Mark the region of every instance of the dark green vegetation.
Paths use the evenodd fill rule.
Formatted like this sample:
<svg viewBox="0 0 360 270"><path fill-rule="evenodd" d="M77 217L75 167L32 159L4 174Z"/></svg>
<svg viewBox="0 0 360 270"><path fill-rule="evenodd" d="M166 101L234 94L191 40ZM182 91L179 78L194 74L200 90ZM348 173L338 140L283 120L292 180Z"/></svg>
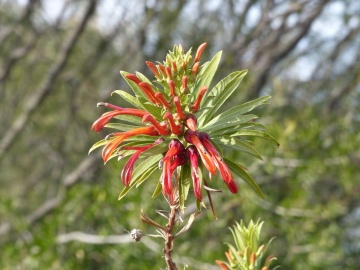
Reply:
<svg viewBox="0 0 360 270"><path fill-rule="evenodd" d="M360 34L359 25L360 3L356 1L212 1L154 1L157 5L144 5L143 1L67 1L63 10L45 0L22 1L28 5L17 5L15 1L2 0L0 7L0 269L158 269L163 266L161 241L146 237L139 243L133 243L130 238L103 237L127 234L124 230L139 228L153 234L139 220L140 209L156 220L162 218L153 212L164 205L161 198L148 200L154 188L149 181L118 203L116 198L123 187L119 179L122 163L113 160L104 168L98 152L87 156L88 147L105 135L90 132L91 123L105 110L95 106L98 101L107 101L109 94L115 89L129 90L118 70L137 71L152 76L144 62L161 60L174 43L180 43L187 49L209 42L202 59L210 59L217 50L224 50L222 61L214 82L235 70L249 69L249 73L228 106L232 106L258 96L272 95L271 104L257 109L260 121L270 127L269 133L279 140L280 148L276 149L260 140L254 141L266 160L260 161L250 156L232 156L248 166L248 170L263 190L266 200L262 200L243 183L237 196L224 189L224 193L213 195L218 220L214 220L210 211L205 211L188 232L177 240L174 261L188 264L191 269L216 269L214 259L224 259L225 241L232 241L227 227L243 218L246 222L260 218L265 221L263 232L264 241L276 236L271 252L276 255L284 269L358 269L360 264L359 214L360 162L359 114ZM115 96L108 101L126 106L125 102ZM82 239L80 232L97 236L91 244L91 238ZM224 188L219 180L213 182L217 188ZM196 205L187 205L189 213L196 209ZM109 239L126 243L106 244Z"/></svg>

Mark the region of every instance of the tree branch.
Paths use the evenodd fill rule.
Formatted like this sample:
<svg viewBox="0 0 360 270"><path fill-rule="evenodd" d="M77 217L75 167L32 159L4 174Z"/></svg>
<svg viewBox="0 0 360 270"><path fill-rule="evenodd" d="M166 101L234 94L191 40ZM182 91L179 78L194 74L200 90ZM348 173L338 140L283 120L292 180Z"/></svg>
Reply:
<svg viewBox="0 0 360 270"><path fill-rule="evenodd" d="M86 25L88 21L94 13L96 6L98 0L91 0L82 19L75 30L68 38L65 42L63 47L58 54L57 59L51 67L47 75L38 89L35 90L31 96L27 98L26 102L22 111L14 121L11 127L7 131L2 138L0 142L0 160L6 151L12 144L22 131L28 120L37 107L42 103L45 98L52 90L51 86L59 75L65 66L68 60L69 56Z"/></svg>

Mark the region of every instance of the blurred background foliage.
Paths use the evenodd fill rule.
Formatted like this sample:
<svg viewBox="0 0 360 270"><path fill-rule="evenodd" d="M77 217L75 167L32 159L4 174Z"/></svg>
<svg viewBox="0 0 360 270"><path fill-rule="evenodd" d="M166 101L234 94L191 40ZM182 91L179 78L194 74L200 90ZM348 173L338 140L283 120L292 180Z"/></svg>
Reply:
<svg viewBox="0 0 360 270"><path fill-rule="evenodd" d="M155 233L139 221L141 208L154 219L162 219L153 211L162 208L162 198L150 199L156 181L152 179L118 203L117 197L122 188L119 178L122 162L113 161L104 167L98 153L86 155L90 146L105 135L90 132L91 123L106 110L96 108L97 101L109 101L127 107L125 102L109 94L116 89L130 90L119 75L119 70L139 71L151 76L144 61L162 61L168 50L180 43L187 49L209 42L202 59L209 59L219 50L224 50L223 58L214 82L236 70L249 69L249 74L227 107L266 94L272 95L271 104L257 110L261 123L266 123L281 145L278 150L259 140L255 142L266 159L260 161L233 153L227 153L234 159L243 161L266 195L266 200L261 200L244 184L236 197L227 191L213 196L215 207L219 220L214 220L210 210L205 210L189 231L178 239L174 256L177 263L189 265L190 269L217 269L215 259L225 260L225 241L232 241L227 228L242 218L247 222L261 218L265 222L263 236L264 242L276 235L271 252L277 256L283 269L359 269L360 265L360 169L359 105L360 79L360 2L349 0L223 0L179 0L126 1L118 0L0 0L0 227L0 269L159 269L164 266L162 255L162 241L145 237L140 243L133 243L125 230L140 228L146 233ZM186 216L195 211L194 198L189 198ZM214 187L224 188L214 181Z"/></svg>

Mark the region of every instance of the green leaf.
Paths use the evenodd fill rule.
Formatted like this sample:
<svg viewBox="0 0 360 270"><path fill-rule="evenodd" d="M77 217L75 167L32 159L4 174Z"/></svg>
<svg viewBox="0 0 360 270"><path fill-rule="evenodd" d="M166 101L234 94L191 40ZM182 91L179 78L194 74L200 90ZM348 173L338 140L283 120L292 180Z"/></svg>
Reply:
<svg viewBox="0 0 360 270"><path fill-rule="evenodd" d="M269 96L264 96L246 103L233 107L230 109L220 114L215 117L209 122L204 125L204 127L213 125L220 121L228 121L228 120L251 111L252 110L261 105L267 102L271 97Z"/></svg>
<svg viewBox="0 0 360 270"><path fill-rule="evenodd" d="M168 140L165 141L154 146L145 151L140 155L142 156L150 156L164 153L165 152L168 150Z"/></svg>
<svg viewBox="0 0 360 270"><path fill-rule="evenodd" d="M104 139L97 142L93 145L92 146L89 150L88 154L89 154L94 150L98 148L107 144L113 140L115 138L110 138L106 140Z"/></svg>
<svg viewBox="0 0 360 270"><path fill-rule="evenodd" d="M221 59L222 51L220 51L215 55L211 61L205 63L201 66L196 80L195 85L193 92L193 96L197 96L199 90L202 86L206 86L209 87L216 72Z"/></svg>
<svg viewBox="0 0 360 270"><path fill-rule="evenodd" d="M234 172L239 176L247 183L251 186L254 191L262 198L264 198L264 194L263 193L252 177L240 166L236 163L233 162L226 158L224 159L227 165L229 166L230 170Z"/></svg>
<svg viewBox="0 0 360 270"><path fill-rule="evenodd" d="M104 127L114 129L116 130L123 131L125 131L131 130L137 127L133 125L130 125L122 123L109 123Z"/></svg>
<svg viewBox="0 0 360 270"><path fill-rule="evenodd" d="M147 111L159 121L163 121L162 116L161 114L162 110L161 108L147 102L148 103L144 103L143 105L146 111Z"/></svg>
<svg viewBox="0 0 360 270"><path fill-rule="evenodd" d="M223 136L212 140L219 144L223 145L233 150L237 150L240 151L245 152L252 155L261 160L262 160L262 157L261 156L255 148L249 144L241 140L228 136Z"/></svg>
<svg viewBox="0 0 360 270"><path fill-rule="evenodd" d="M230 136L234 137L241 136L248 136L259 137L268 141L272 143L278 147L280 145L276 139L272 136L270 134L255 130L250 130L242 129L244 130L240 130L230 135Z"/></svg>
<svg viewBox="0 0 360 270"><path fill-rule="evenodd" d="M146 159L140 164L136 167L133 173L132 180L133 182L137 181L137 179L141 177L144 172L150 167L154 165L156 165L157 167L158 162L162 159L163 155L162 154L158 154L158 155L151 156Z"/></svg>
<svg viewBox="0 0 360 270"><path fill-rule="evenodd" d="M231 95L237 88L246 74L248 70L242 70L244 71L239 71L231 73L217 84L210 92L208 97L211 96L214 98L207 100L208 99L203 100L202 106L208 107L212 107L211 108L203 112L199 118L198 123L199 127L201 127L212 119L214 115L221 106Z"/></svg>
<svg viewBox="0 0 360 270"><path fill-rule="evenodd" d="M158 181L157 185L151 197L151 198L155 198L156 197L160 194L162 190L162 186L160 181Z"/></svg>
<svg viewBox="0 0 360 270"><path fill-rule="evenodd" d="M130 123L130 124L134 125L134 128L141 126L145 126L145 124L143 123L139 117L131 115L118 115L113 118L116 119Z"/></svg>
<svg viewBox="0 0 360 270"><path fill-rule="evenodd" d="M191 169L189 164L187 163L181 167L181 171L179 181L179 192L180 208L182 212L183 214L184 212L184 208L185 202L187 198L190 187L191 181Z"/></svg>
<svg viewBox="0 0 360 270"><path fill-rule="evenodd" d="M213 136L230 135L242 129L257 128L261 129L262 130L266 130L266 128L264 125L252 122L249 122L241 124L231 127L232 128L226 128L214 130L208 133L211 134Z"/></svg>
<svg viewBox="0 0 360 270"><path fill-rule="evenodd" d="M114 93L119 95L125 100L129 103L133 105L135 107L139 109L144 109L144 107L139 100L139 99L122 90L116 90L111 93L114 94Z"/></svg>
<svg viewBox="0 0 360 270"><path fill-rule="evenodd" d="M121 200L134 186L138 186L138 182L140 182L140 184L144 181L155 171L157 164L157 163L162 157L162 155L156 155L148 158L138 165L135 169L133 173L131 182L129 186L125 187L119 195L118 200Z"/></svg>
<svg viewBox="0 0 360 270"><path fill-rule="evenodd" d="M224 120L219 121L215 123L211 126L206 125L205 127L199 128L202 131L208 132L209 133L214 132L221 129L227 129L232 127L235 126L249 122L259 117L253 114L248 114L246 115L241 115L236 117L228 118Z"/></svg>
<svg viewBox="0 0 360 270"><path fill-rule="evenodd" d="M120 71L121 76L122 76L131 88L136 96L142 97L146 98L146 96L138 85L134 82L133 81L126 78L125 77L125 76L130 73L124 71Z"/></svg>
<svg viewBox="0 0 360 270"><path fill-rule="evenodd" d="M136 184L136 188L138 188L143 182L149 178L149 176L157 170L158 170L158 165L156 164L154 164L148 168L149 169L145 171L137 180Z"/></svg>

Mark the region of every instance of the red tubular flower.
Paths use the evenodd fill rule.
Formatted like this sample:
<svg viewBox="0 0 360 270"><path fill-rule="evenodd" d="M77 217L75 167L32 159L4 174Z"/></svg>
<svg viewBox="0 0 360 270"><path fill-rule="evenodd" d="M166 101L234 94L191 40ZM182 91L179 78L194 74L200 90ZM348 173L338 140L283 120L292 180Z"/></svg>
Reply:
<svg viewBox="0 0 360 270"><path fill-rule="evenodd" d="M192 114L188 114L186 117L185 122L186 125L190 130L195 132L197 130L196 126L197 124L197 120L196 116Z"/></svg>
<svg viewBox="0 0 360 270"><path fill-rule="evenodd" d="M160 135L169 135L170 133L170 131L168 127L164 125L162 125L155 120L155 118L150 114L148 113L144 115L142 119L142 122L149 122L153 125Z"/></svg>
<svg viewBox="0 0 360 270"><path fill-rule="evenodd" d="M128 108L130 109L123 108L107 103L98 103L98 106L105 106L114 109L114 111L107 112L103 114L100 118L95 121L92 126L92 130L94 130L97 132L101 131L108 122L114 117L118 115L122 115L122 114L135 116L138 117L143 117L147 112L143 110Z"/></svg>
<svg viewBox="0 0 360 270"><path fill-rule="evenodd" d="M195 113L196 112L197 112L200 106L200 104L204 95L208 88L205 86L204 86L200 88L198 95L194 103L191 107L191 111Z"/></svg>
<svg viewBox="0 0 360 270"><path fill-rule="evenodd" d="M200 181L198 171L199 170L198 163L199 154L195 146L191 145L186 149L186 152L189 158L191 166L192 175L194 192L195 195L198 200L198 201L202 201L202 197L201 190Z"/></svg>
<svg viewBox="0 0 360 270"><path fill-rule="evenodd" d="M155 96L158 101L160 101L160 102L163 106L164 107L169 110L171 109L171 105L169 103L165 98L163 94L161 92L157 92L156 94L155 92Z"/></svg>
<svg viewBox="0 0 360 270"><path fill-rule="evenodd" d="M175 155L171 158L174 160L165 160L164 162L164 166L163 193L169 195L171 203L172 201L173 203L173 198L172 193L173 195L172 184L172 176L174 172L177 167L183 165L187 160L187 158L183 151L179 154Z"/></svg>
<svg viewBox="0 0 360 270"><path fill-rule="evenodd" d="M159 77L159 73L157 68L156 65L149 61L144 62L146 63L146 64L149 68L154 74L156 77Z"/></svg>
<svg viewBox="0 0 360 270"><path fill-rule="evenodd" d="M231 181L228 183L226 183L228 187L229 190L234 194L236 194L238 192L238 188L237 185L233 179L232 181Z"/></svg>
<svg viewBox="0 0 360 270"><path fill-rule="evenodd" d="M183 144L178 140L176 139L172 139L169 144L169 149L166 154L162 161L165 161L171 159L172 157L181 153L184 152L185 148Z"/></svg>
<svg viewBox="0 0 360 270"><path fill-rule="evenodd" d="M125 147L122 149L127 150L136 150L136 151L130 158L124 166L121 173L121 178L122 182L125 186L129 186L132 176L134 165L137 159L139 158L140 154L165 140L161 138L159 138L152 144L147 145L143 146L133 146Z"/></svg>
<svg viewBox="0 0 360 270"><path fill-rule="evenodd" d="M135 129L124 132L118 133L114 133L113 135L115 138L106 145L103 149L102 153L102 157L105 163L108 160L116 148L125 140L133 136L139 135L143 135L156 136L160 135L153 125L148 127L144 127L136 128Z"/></svg>
<svg viewBox="0 0 360 270"><path fill-rule="evenodd" d="M176 96L175 82L172 80L170 80L168 84L169 84L170 91L170 95L174 97L175 96Z"/></svg>
<svg viewBox="0 0 360 270"><path fill-rule="evenodd" d="M145 82L140 82L139 85L144 94L145 94L150 101L154 104L161 104L157 99L153 90L149 83Z"/></svg>
<svg viewBox="0 0 360 270"><path fill-rule="evenodd" d="M230 170L227 165L224 161L221 156L211 142L209 137L207 133L201 132L199 135L200 140L206 150L211 156L217 169L218 169L222 178L227 185L229 189L232 193L237 193L238 189L236 184L233 179L233 177Z"/></svg>
<svg viewBox="0 0 360 270"><path fill-rule="evenodd" d="M136 83L137 84L141 83L141 81L136 75L132 74L129 74L125 75L125 78L129 79Z"/></svg>
<svg viewBox="0 0 360 270"><path fill-rule="evenodd" d="M177 115L176 115L178 119L183 120L186 118L186 115L185 115L181 106L180 99L178 96L175 96L173 100L174 104L175 104L176 108Z"/></svg>
<svg viewBox="0 0 360 270"><path fill-rule="evenodd" d="M206 47L207 43L205 43L201 44L198 48L194 59L194 63L198 62L199 61L202 54Z"/></svg>
<svg viewBox="0 0 360 270"><path fill-rule="evenodd" d="M177 125L174 120L173 117L173 116L170 112L166 112L164 115L163 119L167 119L169 122L170 128L173 134L178 135L182 134L184 130L182 125Z"/></svg>
<svg viewBox="0 0 360 270"><path fill-rule="evenodd" d="M206 168L212 175L216 175L216 167L214 162L210 154L208 153L207 153L206 149L199 139L197 132L194 132L190 130L187 130L184 135L185 140L190 143L194 144L197 149L199 153L203 163Z"/></svg>

